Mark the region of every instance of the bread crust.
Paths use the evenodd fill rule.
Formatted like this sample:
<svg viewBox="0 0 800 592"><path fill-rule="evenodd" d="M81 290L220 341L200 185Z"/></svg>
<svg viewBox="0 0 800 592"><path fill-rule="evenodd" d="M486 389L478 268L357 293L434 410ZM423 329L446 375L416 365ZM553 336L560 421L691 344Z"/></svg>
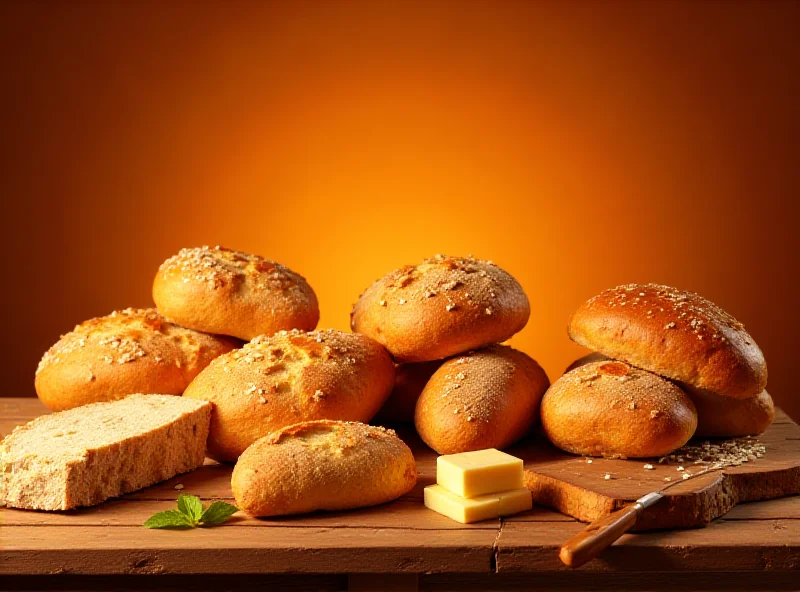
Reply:
<svg viewBox="0 0 800 592"><path fill-rule="evenodd" d="M522 437L536 423L540 400L550 384L547 375L535 361L524 353L503 345L495 345L447 360L431 377L418 400L415 412L415 427L425 443L442 455L488 448L506 448Z"/></svg>
<svg viewBox="0 0 800 592"><path fill-rule="evenodd" d="M231 485L238 507L252 516L271 516L304 513L319 510L335 511L374 505L388 502L410 491L417 482L417 470L412 452L392 430L360 423L322 420L302 423L286 427L257 441L242 454L233 471Z"/></svg>
<svg viewBox="0 0 800 592"><path fill-rule="evenodd" d="M394 388L386 401L374 418L375 422L400 423L413 423L416 404L425 386L433 374L442 364L441 359L429 362L396 365L396 376Z"/></svg>
<svg viewBox="0 0 800 592"><path fill-rule="evenodd" d="M204 246L199 248L183 249L160 266L153 285L153 298L159 311L168 318L186 327L205 332L228 335L248 340L260 335L290 329L313 330L319 321L318 301L313 290L303 277L284 266L259 256L219 247Z"/></svg>
<svg viewBox="0 0 800 592"><path fill-rule="evenodd" d="M678 387L664 378L622 362L612 360L587 363L565 374L550 387L542 399L541 420L545 433L554 445L572 454L622 458L645 458L665 455L685 444L694 434L697 424L697 412L690 398Z"/></svg>
<svg viewBox="0 0 800 592"><path fill-rule="evenodd" d="M530 304L520 284L508 273L490 261L482 261L469 257L453 257L437 255L417 265L399 268L378 280L361 295L351 314L351 327L354 331L368 335L385 346L397 362L421 362L441 359L508 339L524 327L530 315Z"/></svg>
<svg viewBox="0 0 800 592"><path fill-rule="evenodd" d="M228 337L207 334L184 328L168 321L154 309L134 309L128 308L103 317L94 318L77 325L73 331L64 335L45 353L36 370L35 387L38 396L47 407L55 411L65 410L91 403L116 400L134 393L152 393L180 395L193 379L215 358L240 346L242 342Z"/></svg>
<svg viewBox="0 0 800 592"><path fill-rule="evenodd" d="M676 383L689 397L695 406L698 417L697 428L694 435L698 437L735 437L760 434L766 430L774 419L774 404L770 395L765 391L754 397L743 399L735 399L692 387L684 383ZM566 372L592 362L610 360L610 358L595 352L574 361Z"/></svg>
<svg viewBox="0 0 800 592"><path fill-rule="evenodd" d="M767 368L762 352L740 322L711 302L694 293L656 284L629 284L607 290L583 304L569 321L569 335L577 343L615 359L622 360L651 372L703 389L734 398L750 398L762 392L767 384Z"/></svg>
<svg viewBox="0 0 800 592"><path fill-rule="evenodd" d="M305 421L324 419L368 422L387 398L394 384L395 370L388 352L379 344L365 336L333 330L320 330L309 332L292 330L255 338L241 349L217 359L190 384L183 396L206 400L214 403L208 446L208 456L220 461L234 462L254 441L286 426Z"/></svg>
<svg viewBox="0 0 800 592"><path fill-rule="evenodd" d="M774 419L775 413L773 400L766 390L755 397L744 399L734 399L703 390L694 388L688 385L682 385L696 407L698 415L698 425L694 436L701 437L735 437L760 434L768 428Z"/></svg>

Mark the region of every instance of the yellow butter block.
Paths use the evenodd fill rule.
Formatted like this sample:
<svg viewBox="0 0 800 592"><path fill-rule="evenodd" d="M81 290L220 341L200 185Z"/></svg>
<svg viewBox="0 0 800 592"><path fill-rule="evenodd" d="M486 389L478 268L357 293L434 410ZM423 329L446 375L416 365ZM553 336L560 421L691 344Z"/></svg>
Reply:
<svg viewBox="0 0 800 592"><path fill-rule="evenodd" d="M519 489L523 487L523 460L495 449L486 449L475 451L439 456L437 460L437 483L457 495L468 498L490 493Z"/></svg>
<svg viewBox="0 0 800 592"><path fill-rule="evenodd" d="M424 503L426 507L461 523L471 523L479 521L518 513L532 508L532 499L531 492L525 488L517 489L470 498L459 496L439 485L431 485L424 488Z"/></svg>

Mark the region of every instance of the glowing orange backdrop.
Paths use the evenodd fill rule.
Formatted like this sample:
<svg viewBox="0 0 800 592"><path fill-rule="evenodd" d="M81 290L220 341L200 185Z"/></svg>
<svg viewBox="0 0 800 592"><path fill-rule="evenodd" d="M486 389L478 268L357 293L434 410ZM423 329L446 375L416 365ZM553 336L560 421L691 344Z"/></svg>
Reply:
<svg viewBox="0 0 800 592"><path fill-rule="evenodd" d="M2 395L33 394L33 372L42 351L77 322L127 306L148 306L152 276L160 262L183 246L222 244L281 261L306 276L321 298L322 325L347 329L350 306L368 284L391 269L438 252L492 258L519 278L532 302L531 322L511 343L537 358L554 379L583 351L568 340L564 326L572 309L602 289L629 281L656 281L698 291L742 319L767 355L771 391L779 403L800 419L800 398L795 394L793 337L799 333L797 309L797 198L800 187L800 51L797 43L798 3L406 2L173 2L5 2L0 7L3 231L6 316L2 355L6 365Z"/></svg>

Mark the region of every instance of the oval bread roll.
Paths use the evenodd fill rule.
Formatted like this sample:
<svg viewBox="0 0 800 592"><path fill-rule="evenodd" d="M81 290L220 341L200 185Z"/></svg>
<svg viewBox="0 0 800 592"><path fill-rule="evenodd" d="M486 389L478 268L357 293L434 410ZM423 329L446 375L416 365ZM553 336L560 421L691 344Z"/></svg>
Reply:
<svg viewBox="0 0 800 592"><path fill-rule="evenodd" d="M385 346L398 362L420 362L441 359L507 339L525 327L530 314L529 302L519 283L508 273L491 262L477 260L470 257L460 258L438 255L415 266L406 266L396 270L377 281L364 292L355 305L351 317L352 330L367 335Z"/></svg>
<svg viewBox="0 0 800 592"><path fill-rule="evenodd" d="M775 412L773 401L770 395L765 391L754 397L746 399L734 399L699 389L695 389L687 385L682 385L696 407L698 415L698 423L695 436L710 437L733 437L759 434L765 431L771 424L774 418Z"/></svg>
<svg viewBox="0 0 800 592"><path fill-rule="evenodd" d="M233 471L231 485L238 508L253 516L271 516L304 513L319 510L343 510L386 503L410 491L416 483L417 475L415 461L411 451L392 430L353 422L323 421L303 422L284 428L257 441L242 454Z"/></svg>
<svg viewBox="0 0 800 592"><path fill-rule="evenodd" d="M396 376L394 388L388 398L375 417L375 422L383 422L410 423L414 421L414 413L417 401L429 379L441 365L443 361L436 361L410 364L401 364L396 367Z"/></svg>
<svg viewBox="0 0 800 592"><path fill-rule="evenodd" d="M229 335L248 340L263 334L269 335L281 330L297 329L310 330L315 328L319 319L318 301L314 292L302 276L279 264L261 257L216 246L212 248L205 246L200 248L183 249L160 266L153 285L153 298L159 311L168 318L186 327L201 331Z"/></svg>
<svg viewBox="0 0 800 592"><path fill-rule="evenodd" d="M394 364L384 348L366 336L331 330L307 332L293 330L255 338L241 349L219 358L197 377L185 391L184 396L214 402L208 445L208 456L220 461L233 461L257 439L283 427L305 421L327 419L368 422L387 398L394 384Z"/></svg>
<svg viewBox="0 0 800 592"><path fill-rule="evenodd" d="M45 353L36 371L35 386L39 398L51 410L60 411L91 403L113 401L135 393L181 394L198 373L215 358L240 346L242 342L226 337L211 335L187 329L169 322L154 310L129 308L86 321L65 335Z"/></svg>
<svg viewBox="0 0 800 592"><path fill-rule="evenodd" d="M519 439L536 423L540 401L549 384L546 374L536 362L524 353L503 345L496 345L447 360L432 376L418 400L415 412L415 425L420 436L428 445L441 455L489 448L503 449Z"/></svg>
<svg viewBox="0 0 800 592"><path fill-rule="evenodd" d="M767 369L763 354L740 322L717 306L697 294L655 284L630 284L608 290L584 303L572 317L569 324L569 335L576 342L614 359L623 360L651 372L729 397L746 398L756 396L764 390L767 382Z"/></svg>
<svg viewBox="0 0 800 592"><path fill-rule="evenodd" d="M683 383L677 384L689 397L695 406L698 417L697 428L694 435L700 437L733 437L759 434L765 431L773 421L775 412L771 396L765 391L754 397L743 399L737 399L720 395L700 389L696 389ZM594 352L574 361L566 372L592 362L611 360L604 355Z"/></svg>
<svg viewBox="0 0 800 592"><path fill-rule="evenodd" d="M692 402L684 392L668 380L618 361L602 361L585 364L565 374L550 387L542 399L541 419L544 430L551 442L557 447L574 454L621 458L637 458L662 456L684 445L694 434L697 424L697 413Z"/></svg>

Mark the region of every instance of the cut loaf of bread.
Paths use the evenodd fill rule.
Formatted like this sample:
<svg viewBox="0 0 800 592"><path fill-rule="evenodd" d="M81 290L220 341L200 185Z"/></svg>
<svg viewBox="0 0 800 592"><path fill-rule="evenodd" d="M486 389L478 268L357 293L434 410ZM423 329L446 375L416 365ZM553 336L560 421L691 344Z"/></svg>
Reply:
<svg viewBox="0 0 800 592"><path fill-rule="evenodd" d="M17 428L0 443L0 505L36 510L64 510L97 504L109 498L137 490L199 467L203 464L212 406L208 402L166 395L149 395L135 394L114 402L101 402L43 416Z"/></svg>

